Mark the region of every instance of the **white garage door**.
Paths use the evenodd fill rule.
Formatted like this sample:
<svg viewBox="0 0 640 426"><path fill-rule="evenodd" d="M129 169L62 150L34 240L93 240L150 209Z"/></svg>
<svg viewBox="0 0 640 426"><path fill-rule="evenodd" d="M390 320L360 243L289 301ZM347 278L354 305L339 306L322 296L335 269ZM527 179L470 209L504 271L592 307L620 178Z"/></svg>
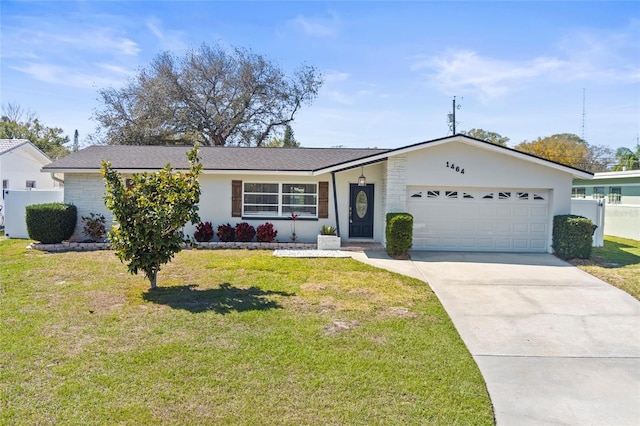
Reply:
<svg viewBox="0 0 640 426"><path fill-rule="evenodd" d="M546 252L549 232L549 192L545 190L511 189L489 189L483 190L464 188L441 188L413 187L408 190L408 209L414 218L413 250L525 252Z"/></svg>

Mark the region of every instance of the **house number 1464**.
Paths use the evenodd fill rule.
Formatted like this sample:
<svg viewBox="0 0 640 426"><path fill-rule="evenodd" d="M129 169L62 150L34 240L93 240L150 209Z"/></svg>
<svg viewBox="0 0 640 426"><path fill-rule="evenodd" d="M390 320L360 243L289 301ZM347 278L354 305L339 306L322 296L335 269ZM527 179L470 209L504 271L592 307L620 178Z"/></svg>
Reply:
<svg viewBox="0 0 640 426"><path fill-rule="evenodd" d="M459 173L464 174L465 172L464 168L457 166L454 163L446 161L446 167L451 169Z"/></svg>

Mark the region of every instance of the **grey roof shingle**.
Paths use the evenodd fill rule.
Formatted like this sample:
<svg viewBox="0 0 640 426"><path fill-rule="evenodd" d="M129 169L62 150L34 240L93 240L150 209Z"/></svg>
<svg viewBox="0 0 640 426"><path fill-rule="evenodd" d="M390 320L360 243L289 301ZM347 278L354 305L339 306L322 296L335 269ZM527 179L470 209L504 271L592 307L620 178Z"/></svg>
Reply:
<svg viewBox="0 0 640 426"><path fill-rule="evenodd" d="M199 156L204 170L239 171L314 171L379 154L391 151L387 149L320 148L268 148L246 147L199 147ZM188 168L187 153L192 147L178 146L91 146L57 160L42 168L46 171L100 170L102 160L110 161L113 168L127 170L147 170L160 169L170 163L173 168L178 169Z"/></svg>

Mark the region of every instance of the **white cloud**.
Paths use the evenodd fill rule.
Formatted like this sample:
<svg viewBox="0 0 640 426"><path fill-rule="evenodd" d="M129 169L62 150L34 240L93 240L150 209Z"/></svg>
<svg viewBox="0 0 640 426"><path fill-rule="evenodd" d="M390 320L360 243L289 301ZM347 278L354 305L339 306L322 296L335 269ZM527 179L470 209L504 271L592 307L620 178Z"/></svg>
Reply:
<svg viewBox="0 0 640 426"><path fill-rule="evenodd" d="M130 74L124 68L113 65L105 64L98 64L92 71L82 70L74 68L57 65L42 63L29 63L24 65L12 67L14 69L24 73L36 80L43 82L84 89L91 88L113 86L121 85Z"/></svg>
<svg viewBox="0 0 640 426"><path fill-rule="evenodd" d="M442 55L437 57L419 60L410 67L414 71L428 70L431 82L444 92L451 93L461 90L477 92L482 98L495 98L501 96L523 84L524 82L547 72L551 72L561 66L559 62L543 58L522 63L512 62L482 57L475 52L466 50L451 50Z"/></svg>
<svg viewBox="0 0 640 426"><path fill-rule="evenodd" d="M153 17L146 19L146 27L156 38L160 43L162 49L176 52L185 50L188 45L185 40L187 38L185 33L181 31L169 30L165 30L161 21L158 18Z"/></svg>
<svg viewBox="0 0 640 426"><path fill-rule="evenodd" d="M350 75L349 73L334 71L328 71L323 74L323 75L325 83L329 84L337 82L345 81L349 79Z"/></svg>
<svg viewBox="0 0 640 426"><path fill-rule="evenodd" d="M289 22L296 28L308 36L322 38L330 38L338 36L338 28L339 26L337 18L334 16L328 19L306 17L302 15L296 15L298 16Z"/></svg>
<svg viewBox="0 0 640 426"><path fill-rule="evenodd" d="M529 87L540 82L563 83L575 81L594 82L600 84L620 82L634 83L640 81L640 46L634 33L637 24L632 23L631 28L614 33L602 34L584 32L569 34L563 38L552 48L553 54L525 59L506 59L484 56L472 50L450 49L439 55L430 57L414 57L410 70L425 73L429 83L448 95L461 92L476 93L484 100L500 97L506 94Z"/></svg>

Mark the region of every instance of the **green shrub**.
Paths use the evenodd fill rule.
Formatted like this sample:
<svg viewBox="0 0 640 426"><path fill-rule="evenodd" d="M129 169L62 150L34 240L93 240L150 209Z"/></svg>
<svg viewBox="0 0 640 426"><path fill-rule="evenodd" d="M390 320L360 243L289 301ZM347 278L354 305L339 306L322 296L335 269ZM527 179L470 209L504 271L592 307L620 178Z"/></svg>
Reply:
<svg viewBox="0 0 640 426"><path fill-rule="evenodd" d="M406 256L412 245L413 217L407 213L388 213L386 217L386 248L389 255L394 256Z"/></svg>
<svg viewBox="0 0 640 426"><path fill-rule="evenodd" d="M32 205L26 207L26 221L29 238L45 244L59 243L70 238L74 231L77 220L77 208L73 205L61 203L49 203Z"/></svg>
<svg viewBox="0 0 640 426"><path fill-rule="evenodd" d="M591 257L592 243L593 245L592 237L596 227L590 220L584 217L575 215L559 215L554 217L553 224L553 229L552 246L556 254L563 259L569 259L574 258L587 259Z"/></svg>

